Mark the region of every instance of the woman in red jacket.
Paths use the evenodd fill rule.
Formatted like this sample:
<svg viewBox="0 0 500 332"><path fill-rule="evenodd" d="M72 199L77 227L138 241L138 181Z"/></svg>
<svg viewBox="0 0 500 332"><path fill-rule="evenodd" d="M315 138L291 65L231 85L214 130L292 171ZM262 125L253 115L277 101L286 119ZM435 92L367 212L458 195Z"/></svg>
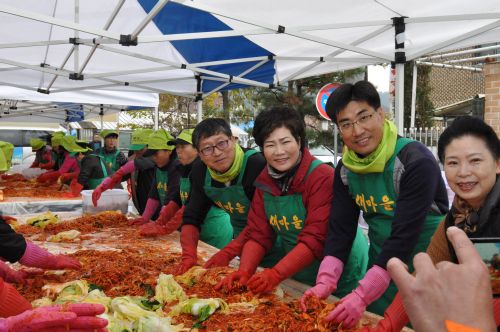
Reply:
<svg viewBox="0 0 500 332"><path fill-rule="evenodd" d="M248 216L248 223L244 231L249 237L243 248L239 270L226 277L216 288L232 288L234 281L246 286L254 293L270 292L282 281L289 277L308 284L313 285L315 281L323 251L332 196L334 172L332 168L313 157L305 146L305 126L302 116L297 111L287 108L274 108L260 113L256 119L253 134L265 157L267 165L256 179L255 184L256 189ZM337 295L341 296L350 292L365 273L367 261L367 241L359 229L345 271L337 289ZM253 274L264 256L276 243L282 254L272 263L272 268Z"/></svg>

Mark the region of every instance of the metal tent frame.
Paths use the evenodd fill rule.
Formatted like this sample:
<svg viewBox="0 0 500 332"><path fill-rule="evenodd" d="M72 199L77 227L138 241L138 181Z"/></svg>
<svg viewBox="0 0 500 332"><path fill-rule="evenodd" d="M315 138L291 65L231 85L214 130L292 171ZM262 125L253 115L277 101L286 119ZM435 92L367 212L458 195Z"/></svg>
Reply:
<svg viewBox="0 0 500 332"><path fill-rule="evenodd" d="M22 41L0 43L0 71L6 75L18 73L23 77L35 74L40 79L36 86L9 79L0 79L0 85L11 86L54 96L63 92L77 92L87 90L109 90L113 91L167 93L192 98L198 102L198 119L201 119L201 100L212 92L247 86L270 88L286 84L290 80L367 65L393 62L396 67L396 98L395 119L400 132L403 127L403 99L404 81L401 74L407 61L419 59L421 65L426 63L421 57L433 52L500 41L500 8L495 0L482 0L475 4L468 4L466 0L448 1L440 6L445 12L435 15L433 2L429 0L402 4L395 0L376 1L360 0L339 7L339 13L351 13L345 18L340 16L338 24L324 19L313 25L300 11L324 17L323 10L298 1L278 0L266 10L279 17L275 22L261 18L265 10L258 7L265 1L222 0L215 3L207 0L179 0L139 1L139 7L123 0L109 1L101 6L111 9L98 14L105 23L100 27L87 24L89 12L83 12L83 7L96 2L73 0L73 19L58 17L57 0L51 14L27 9L14 0L0 0L0 12L6 17L17 17L19 26L44 23L49 26L49 37L44 40ZM231 49L233 40L242 37L268 51L268 55L214 59L198 62L187 62L184 54L175 47L176 43L200 42L217 39L227 41L227 47ZM170 4L205 15L224 23L231 28L181 33L161 33L157 27L161 24L168 24L169 14L167 8ZM18 50L17 54L44 47L45 58L35 62L7 56L11 50ZM153 3L151 8L123 29L124 16L146 3ZM249 77L271 63L276 71L271 79L261 80ZM101 66L91 66L107 56L111 65L116 58L128 65L107 71ZM359 13L365 19L358 19L347 7L357 6L373 12L373 21ZM427 42L422 42L430 28L437 24L447 27L444 31L435 31L435 38ZM160 46L172 56L159 56L148 51ZM58 62L49 61L52 50L64 49L57 58ZM282 47L288 40L296 43L298 52ZM315 5L333 8L331 4L325 0ZM463 26L458 33L452 33L457 25ZM227 68L233 68L236 73L228 73ZM68 38L56 38L62 35L72 36ZM444 63L447 67L457 65ZM38 2L53 3L47 0Z"/></svg>

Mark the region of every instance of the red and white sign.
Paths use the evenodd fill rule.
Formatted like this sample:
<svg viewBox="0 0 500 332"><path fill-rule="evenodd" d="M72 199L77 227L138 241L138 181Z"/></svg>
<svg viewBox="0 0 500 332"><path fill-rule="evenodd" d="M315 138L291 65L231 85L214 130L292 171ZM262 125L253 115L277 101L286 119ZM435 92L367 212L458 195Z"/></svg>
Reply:
<svg viewBox="0 0 500 332"><path fill-rule="evenodd" d="M329 97L333 91L341 85L340 83L329 83L321 88L318 93L316 97L316 107L320 115L327 120L332 121L329 117L326 112L326 104Z"/></svg>

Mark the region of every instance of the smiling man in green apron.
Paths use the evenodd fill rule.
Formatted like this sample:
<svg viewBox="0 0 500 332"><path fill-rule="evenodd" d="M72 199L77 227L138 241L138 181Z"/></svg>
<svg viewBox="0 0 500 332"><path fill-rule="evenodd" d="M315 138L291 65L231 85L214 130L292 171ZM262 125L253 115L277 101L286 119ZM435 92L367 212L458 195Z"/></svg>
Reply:
<svg viewBox="0 0 500 332"><path fill-rule="evenodd" d="M154 131L151 129L136 129L132 134L129 150L134 152L129 161L110 177L106 179L96 188L92 194L92 199L94 206L97 206L97 202L104 191L112 189L121 182L126 180L130 180L131 192L133 203L139 214L143 214L146 206L148 197L152 183L155 177L155 164L151 157L144 157L144 154L147 150L147 144L150 136ZM158 214L156 211L151 218L157 218Z"/></svg>
<svg viewBox="0 0 500 332"><path fill-rule="evenodd" d="M104 147L98 149L93 152L102 158L102 160L111 171L111 175L115 173L120 167L127 163L127 159L123 153L118 149L118 131L114 130L102 130L100 135L104 140Z"/></svg>
<svg viewBox="0 0 500 332"><path fill-rule="evenodd" d="M201 161L194 161L191 173L191 193L183 215L183 223L181 232L182 262L176 272L180 274L197 264L197 246L200 235L200 229L209 211L214 205L223 209L230 215L234 240L220 252L218 263L211 266L226 266L231 259L240 254L245 241L244 233L240 234L246 225L249 208L255 189L253 182L265 165L263 155L252 149L245 150L238 145L233 138L229 124L223 119L213 118L204 120L197 125L192 136L193 145L198 149Z"/></svg>
<svg viewBox="0 0 500 332"><path fill-rule="evenodd" d="M234 283L245 285L254 293L264 293L272 291L280 282L290 277L307 284L314 285L320 262L322 258L332 197L334 172L333 168L321 162L311 155L306 146L306 137L304 120L300 113L290 108L283 107L270 109L260 112L255 121L253 135L267 162L267 166L255 181L256 191L251 204L247 228L248 240L243 249L239 270L229 275L217 285L216 289L224 288L231 289ZM366 271L368 259L368 242L359 227L349 259L335 295L344 296L353 290ZM261 272L254 274L265 253L272 248L278 235L281 240L281 255L273 262L273 266Z"/></svg>
<svg viewBox="0 0 500 332"><path fill-rule="evenodd" d="M153 225L155 222L151 221L153 215L159 206L161 208L157 222L163 223L171 219L182 205L180 197L179 188L180 175L176 168L179 163L175 155L175 146L168 144L174 139L168 132L163 129L159 129L149 136L148 141L148 150L144 153L144 157L151 157L156 164L155 173L155 177L152 183L145 209L141 217L135 219L130 222L131 225Z"/></svg>
<svg viewBox="0 0 500 332"><path fill-rule="evenodd" d="M366 81L360 81L355 84L345 84L335 90L327 101L326 108L328 114L338 126L345 144L342 159L336 168L333 193L332 210L329 221L329 230L325 248L325 256L319 270L316 286L304 294L324 297L324 289L334 288L347 260L357 228L358 218L361 210L369 228L368 234L370 243L368 271L355 290L344 298L328 316L326 320L340 322L346 327L354 326L361 317L367 306L369 311L381 314L391 302L397 291L386 270L386 262L394 256L407 263L411 271L413 256L418 252L424 252L439 222L448 209L448 202L446 190L437 161L429 150L421 143L400 137L394 124L386 119L375 86Z"/></svg>
<svg viewBox="0 0 500 332"><path fill-rule="evenodd" d="M142 226L140 233L144 236L155 236L168 234L178 229L182 222L182 217L185 206L188 200L191 189L191 181L190 176L193 163L198 159L198 152L192 144L192 135L193 129L183 129L174 141L169 142L169 144L174 144L176 149L177 156L180 163L177 168L181 175L180 182L180 195L183 206L171 219L163 223L162 220ZM213 246L220 249L224 247L232 240L233 230L230 221L229 215L223 210L213 205L208 212L204 221L201 227L200 236L200 240Z"/></svg>

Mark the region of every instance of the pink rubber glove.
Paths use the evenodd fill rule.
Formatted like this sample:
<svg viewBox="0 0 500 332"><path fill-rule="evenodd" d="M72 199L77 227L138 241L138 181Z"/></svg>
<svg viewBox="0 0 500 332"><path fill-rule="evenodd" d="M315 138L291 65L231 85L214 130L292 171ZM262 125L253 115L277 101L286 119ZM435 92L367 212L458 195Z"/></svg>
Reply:
<svg viewBox="0 0 500 332"><path fill-rule="evenodd" d="M25 272L17 271L13 269L10 268L7 264L0 260L0 278L1 278L7 282L14 283L24 284L26 282L25 280L26 276L27 276Z"/></svg>
<svg viewBox="0 0 500 332"><path fill-rule="evenodd" d="M342 299L340 304L336 306L334 310L326 317L325 321L343 322L343 327L350 328L355 326L362 316L367 306L379 298L386 290L389 285L390 277L386 270L374 264L367 272L364 278L359 282L359 286L349 294Z"/></svg>
<svg viewBox="0 0 500 332"><path fill-rule="evenodd" d="M21 314L0 320L0 332L23 331L92 331L103 329L107 324L107 320L94 316L104 313L105 309L101 304L76 303L62 306L56 306L42 307L35 309L26 311Z"/></svg>
<svg viewBox="0 0 500 332"><path fill-rule="evenodd" d="M44 269L80 269L81 265L78 260L64 255L54 255L50 253L46 250L40 247L29 241L27 241L27 245L26 250L24 254L19 261L20 264L31 267L36 267Z"/></svg>
<svg viewBox="0 0 500 332"><path fill-rule="evenodd" d="M148 222L154 214L158 207L159 207L160 203L159 201L151 198L149 198L146 203L146 206L144 211L141 217L129 221L129 225L142 225Z"/></svg>
<svg viewBox="0 0 500 332"><path fill-rule="evenodd" d="M342 261L337 258L333 256L325 256L321 263L319 268L318 273L316 280L316 285L305 292L301 299L301 306L303 311L306 311L305 299L310 296L314 296L321 299L325 299L330 295L336 290L338 281L340 278L343 271L344 265Z"/></svg>

